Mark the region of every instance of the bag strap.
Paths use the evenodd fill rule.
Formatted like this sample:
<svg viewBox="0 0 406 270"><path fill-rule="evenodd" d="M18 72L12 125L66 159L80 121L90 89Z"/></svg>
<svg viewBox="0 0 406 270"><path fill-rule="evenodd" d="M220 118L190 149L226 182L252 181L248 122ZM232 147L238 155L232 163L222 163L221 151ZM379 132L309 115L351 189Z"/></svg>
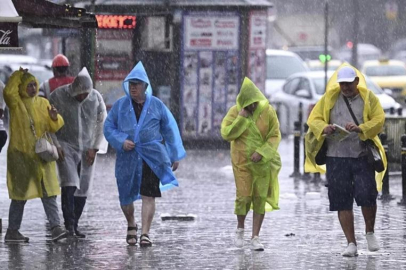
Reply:
<svg viewBox="0 0 406 270"><path fill-rule="evenodd" d="M356 118L354 114L347 98L348 97L346 97L343 95L344 100L351 115L356 125L359 126L359 123Z"/></svg>
<svg viewBox="0 0 406 270"><path fill-rule="evenodd" d="M25 107L24 105L24 107L27 113L28 118L29 118L31 130L33 132L35 139L39 140L38 139L35 129L34 122L32 118L28 112L28 111Z"/></svg>
<svg viewBox="0 0 406 270"><path fill-rule="evenodd" d="M39 138L36 133L33 119L32 118L28 112L28 111L25 107L24 105L24 107L27 113L28 118L29 118L31 130L36 140L40 139ZM41 138L44 137L53 145L54 145L52 138L47 132L43 132L45 133L41 136Z"/></svg>

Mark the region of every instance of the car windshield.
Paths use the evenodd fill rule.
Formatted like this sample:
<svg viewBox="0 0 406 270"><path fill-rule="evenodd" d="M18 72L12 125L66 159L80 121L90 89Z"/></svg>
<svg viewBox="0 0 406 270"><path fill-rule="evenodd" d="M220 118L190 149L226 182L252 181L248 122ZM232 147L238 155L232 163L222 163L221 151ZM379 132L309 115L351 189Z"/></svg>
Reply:
<svg viewBox="0 0 406 270"><path fill-rule="evenodd" d="M268 55L267 58L267 79L285 79L294 73L308 71L300 58L292 56L276 55Z"/></svg>
<svg viewBox="0 0 406 270"><path fill-rule="evenodd" d="M374 66L366 67L365 72L366 75L371 76L399 76L406 75L406 68L402 66L387 65L383 65L381 66Z"/></svg>
<svg viewBox="0 0 406 270"><path fill-rule="evenodd" d="M373 92L375 93L373 94L382 94L383 92L383 90L375 83L370 79L367 77L365 77L367 88Z"/></svg>
<svg viewBox="0 0 406 270"><path fill-rule="evenodd" d="M319 95L323 95L325 92L325 78L323 77L317 77L312 79L316 93Z"/></svg>

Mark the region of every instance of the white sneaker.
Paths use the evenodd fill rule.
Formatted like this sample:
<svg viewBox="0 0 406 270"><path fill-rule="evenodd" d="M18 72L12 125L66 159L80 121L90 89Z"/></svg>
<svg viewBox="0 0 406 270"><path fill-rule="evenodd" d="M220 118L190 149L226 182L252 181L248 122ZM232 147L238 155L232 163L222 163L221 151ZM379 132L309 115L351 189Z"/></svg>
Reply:
<svg viewBox="0 0 406 270"><path fill-rule="evenodd" d="M235 232L235 237L234 242L236 246L236 247L241 248L244 246L244 229L242 228L237 228Z"/></svg>
<svg viewBox="0 0 406 270"><path fill-rule="evenodd" d="M344 252L342 252L342 256L347 257L353 257L358 256L357 247L354 243L350 242Z"/></svg>
<svg viewBox="0 0 406 270"><path fill-rule="evenodd" d="M380 248L378 241L374 234L374 232L367 232L366 234L366 238L368 246L368 250L371 251L378 251Z"/></svg>
<svg viewBox="0 0 406 270"><path fill-rule="evenodd" d="M264 251L264 248L263 243L262 245L258 236L255 236L255 237L251 239L251 250L258 251Z"/></svg>

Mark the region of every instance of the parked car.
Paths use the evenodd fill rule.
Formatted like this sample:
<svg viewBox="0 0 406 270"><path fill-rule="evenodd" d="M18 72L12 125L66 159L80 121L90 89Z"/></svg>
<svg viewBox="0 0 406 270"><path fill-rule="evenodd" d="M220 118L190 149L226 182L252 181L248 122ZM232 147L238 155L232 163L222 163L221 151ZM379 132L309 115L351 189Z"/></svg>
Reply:
<svg viewBox="0 0 406 270"><path fill-rule="evenodd" d="M266 52L266 77L265 94L269 99L275 91L284 84L285 80L291 75L298 72L303 72L308 71L308 68L303 60L296 54L292 52L281 50L275 50L268 49Z"/></svg>
<svg viewBox="0 0 406 270"><path fill-rule="evenodd" d="M325 64L319 60L307 60L306 63L310 70L311 71L323 71L325 67ZM335 71L342 63L342 61L334 59L328 61L328 70L333 71Z"/></svg>
<svg viewBox="0 0 406 270"><path fill-rule="evenodd" d="M391 89L393 97L398 99L406 97L406 66L404 62L397 60L372 60L365 62L362 68L362 72L368 76L383 89Z"/></svg>
<svg viewBox="0 0 406 270"><path fill-rule="evenodd" d="M0 79L5 83L7 83L9 77L13 72L21 67L29 70L29 72L36 76L39 82L40 83L54 76L51 68L47 65L42 63L35 58L30 56L25 55L13 54L0 54Z"/></svg>
<svg viewBox="0 0 406 270"><path fill-rule="evenodd" d="M302 123L305 123L311 111L316 103L322 96L325 92L325 73L320 71L313 72L297 73L289 77L284 85L275 93L271 97L270 101L277 111L279 119L281 133L285 135L293 133L294 129L294 122L298 120L299 107L299 103L302 103ZM377 95L385 112L389 113L391 108L397 109L402 107L401 105L388 95L377 85L369 78L365 76L367 87ZM328 77L332 76L333 72L332 71L328 73Z"/></svg>
<svg viewBox="0 0 406 270"><path fill-rule="evenodd" d="M362 67L363 63L368 60L373 60L380 59L382 55L382 53L380 49L375 46L371 44L361 43L360 42L357 46L358 60L358 67ZM337 55L338 59L344 62L351 62L352 54L352 48L347 46L343 46Z"/></svg>

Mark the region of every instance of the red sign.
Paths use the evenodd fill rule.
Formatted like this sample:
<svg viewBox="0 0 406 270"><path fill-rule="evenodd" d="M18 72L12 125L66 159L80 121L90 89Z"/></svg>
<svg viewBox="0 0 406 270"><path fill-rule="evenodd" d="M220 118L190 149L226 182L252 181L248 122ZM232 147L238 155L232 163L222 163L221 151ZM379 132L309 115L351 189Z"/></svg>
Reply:
<svg viewBox="0 0 406 270"><path fill-rule="evenodd" d="M136 26L136 16L122 15L96 15L96 17L98 24L98 28L115 29L134 29Z"/></svg>

